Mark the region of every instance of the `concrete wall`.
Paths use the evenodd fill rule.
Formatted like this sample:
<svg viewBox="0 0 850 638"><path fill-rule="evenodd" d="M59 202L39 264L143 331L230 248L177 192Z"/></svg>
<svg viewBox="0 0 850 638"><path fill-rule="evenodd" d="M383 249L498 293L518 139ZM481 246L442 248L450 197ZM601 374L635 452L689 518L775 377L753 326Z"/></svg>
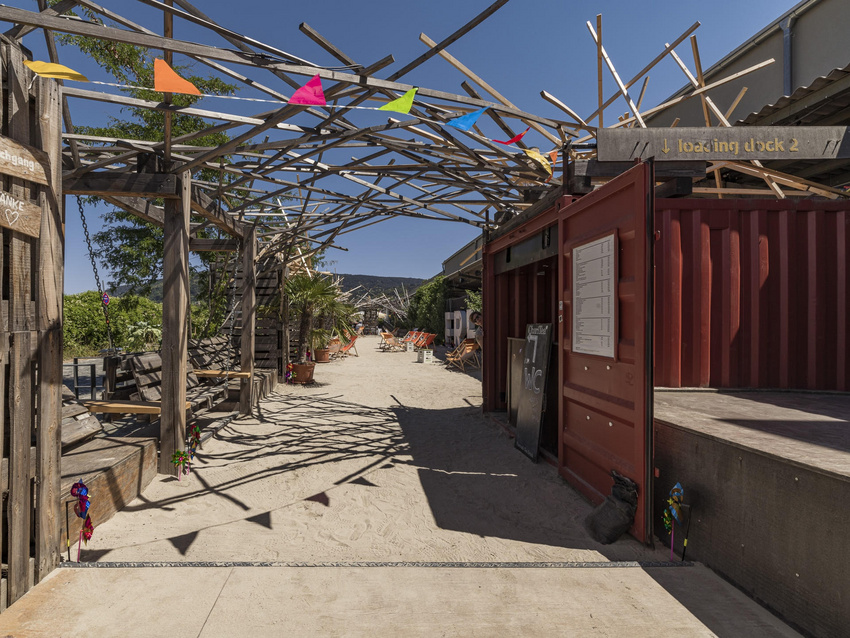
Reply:
<svg viewBox="0 0 850 638"><path fill-rule="evenodd" d="M656 466L661 473L655 482L656 535L667 538L660 518L671 488L678 480L685 488L685 502L694 504L686 558L702 562L725 577L792 624L819 638L846 635L850 624L850 506L850 479L794 464L693 431L656 421L654 425ZM676 529L677 552L681 555L682 537Z"/></svg>
<svg viewBox="0 0 850 638"><path fill-rule="evenodd" d="M784 95L783 72L783 33L777 22L772 25L755 36L756 44L738 53L734 52L706 71L706 83L709 84L771 58L775 59L774 63L753 73L710 91L709 95L724 114L744 86L749 90L730 117L732 123L760 110L765 105L774 103ZM832 70L850 64L850 41L846 35L850 30L850 0L821 0L803 12L794 22L792 28L792 89L810 85L817 77L826 75ZM699 98L693 98L668 109L646 121L649 126L668 127L677 117L681 119L678 126L705 126L705 120ZM678 47L687 65L690 55L684 55L687 42ZM713 125L718 125L717 119L712 115Z"/></svg>

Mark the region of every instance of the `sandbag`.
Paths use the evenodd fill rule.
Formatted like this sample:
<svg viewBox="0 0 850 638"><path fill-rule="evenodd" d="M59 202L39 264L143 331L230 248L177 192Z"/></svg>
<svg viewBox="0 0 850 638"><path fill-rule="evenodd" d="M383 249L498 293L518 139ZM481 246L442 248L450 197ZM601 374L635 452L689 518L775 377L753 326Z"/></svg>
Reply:
<svg viewBox="0 0 850 638"><path fill-rule="evenodd" d="M612 475L614 482L611 495L607 496L603 502L591 512L585 520L585 528L594 540L602 544L609 544L614 542L632 526L637 506L637 487L636 483L612 470Z"/></svg>

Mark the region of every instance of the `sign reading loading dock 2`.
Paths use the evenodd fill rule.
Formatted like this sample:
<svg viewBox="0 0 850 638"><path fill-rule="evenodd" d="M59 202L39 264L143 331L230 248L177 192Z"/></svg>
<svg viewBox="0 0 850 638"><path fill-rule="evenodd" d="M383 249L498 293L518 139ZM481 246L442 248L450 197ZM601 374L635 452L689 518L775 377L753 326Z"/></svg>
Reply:
<svg viewBox="0 0 850 638"><path fill-rule="evenodd" d="M724 160L821 159L839 159L850 158L850 137L846 126L819 127L770 127L694 128L600 129L597 134L598 161L625 161L653 157L662 161L691 160L720 161Z"/></svg>

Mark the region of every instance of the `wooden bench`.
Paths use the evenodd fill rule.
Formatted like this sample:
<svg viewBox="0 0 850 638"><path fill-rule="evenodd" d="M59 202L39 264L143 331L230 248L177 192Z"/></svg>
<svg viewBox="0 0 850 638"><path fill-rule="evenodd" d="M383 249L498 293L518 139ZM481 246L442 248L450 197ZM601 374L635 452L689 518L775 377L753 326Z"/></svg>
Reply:
<svg viewBox="0 0 850 638"><path fill-rule="evenodd" d="M91 412L110 414L136 414L157 415L161 414L161 403L162 361L159 353L144 353L127 357L122 364L124 371L128 368L134 382L134 386L124 383L119 390L113 391L113 395L99 401L84 401L83 405ZM187 380L186 410L194 414L206 411L227 398L227 385L203 385L194 373L188 373ZM116 370L115 379L126 379L126 375L118 375ZM118 393L124 398L117 398Z"/></svg>
<svg viewBox="0 0 850 638"><path fill-rule="evenodd" d="M62 389L61 445L63 451L74 446L85 442L103 431L103 427L99 420L82 404L77 400L73 392L63 384Z"/></svg>
<svg viewBox="0 0 850 638"><path fill-rule="evenodd" d="M194 369L195 375L202 378L223 378L246 379L251 377L250 373L239 371L241 362L236 361L238 352L228 348L228 337L221 335L217 335L205 339L190 340L188 350L188 358Z"/></svg>
<svg viewBox="0 0 850 638"><path fill-rule="evenodd" d="M278 382L278 370L254 367L253 375L241 371L241 357L238 348L228 348L228 337L224 335L215 335L204 339L190 339L188 346L188 357L197 377L207 379L217 379L244 380L251 379L252 387L253 402L269 395L275 388ZM239 390L235 385L232 389L235 394Z"/></svg>

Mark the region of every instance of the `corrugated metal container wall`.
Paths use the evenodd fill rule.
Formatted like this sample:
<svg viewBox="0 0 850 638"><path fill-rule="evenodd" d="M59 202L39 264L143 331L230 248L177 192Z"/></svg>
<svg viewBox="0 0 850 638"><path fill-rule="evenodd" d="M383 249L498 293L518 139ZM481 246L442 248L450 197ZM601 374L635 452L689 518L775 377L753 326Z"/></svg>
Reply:
<svg viewBox="0 0 850 638"><path fill-rule="evenodd" d="M670 199L656 202L655 386L674 387L740 387L850 390L850 362L847 357L849 300L847 274L850 264L850 206L845 202L728 199L720 200Z"/></svg>

